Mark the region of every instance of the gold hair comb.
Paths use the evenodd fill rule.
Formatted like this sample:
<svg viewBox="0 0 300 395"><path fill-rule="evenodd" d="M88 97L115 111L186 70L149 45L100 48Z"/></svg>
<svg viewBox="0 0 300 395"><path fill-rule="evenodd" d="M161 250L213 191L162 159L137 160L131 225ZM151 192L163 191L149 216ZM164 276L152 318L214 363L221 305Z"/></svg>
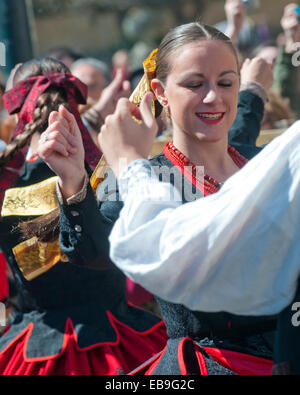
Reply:
<svg viewBox="0 0 300 395"><path fill-rule="evenodd" d="M144 74L137 86L131 95L129 100L139 107L142 100L144 96L148 91L153 92L151 87L151 83L152 79L156 77L156 61L157 49L154 49L145 61L143 62ZM157 117L161 114L161 108L158 104L158 100L154 97L152 105L152 111L154 116Z"/></svg>

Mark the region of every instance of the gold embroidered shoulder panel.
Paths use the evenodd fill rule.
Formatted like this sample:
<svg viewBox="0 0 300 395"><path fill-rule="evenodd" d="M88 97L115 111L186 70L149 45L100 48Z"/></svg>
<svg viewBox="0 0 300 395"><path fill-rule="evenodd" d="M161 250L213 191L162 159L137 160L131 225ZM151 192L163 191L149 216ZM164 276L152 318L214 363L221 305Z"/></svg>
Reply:
<svg viewBox="0 0 300 395"><path fill-rule="evenodd" d="M14 247L13 250L15 258L18 263L20 269L26 280L30 281L46 272L60 261L67 261L66 257L61 253L59 245L58 240L51 242L39 242L36 237L34 237L21 243Z"/></svg>
<svg viewBox="0 0 300 395"><path fill-rule="evenodd" d="M16 216L37 216L47 214L59 206L56 195L56 181L58 177L53 177L42 182L30 186L19 188L11 188L6 191L1 214L3 217L15 215Z"/></svg>
<svg viewBox="0 0 300 395"><path fill-rule="evenodd" d="M21 188L13 188L6 191L1 216L8 216L13 215L20 216L38 216L47 214L58 207L58 201L56 193L56 184L58 177L54 177L30 186ZM14 255L20 269L26 280L30 281L46 272L54 266L60 261L67 262L66 256L61 252L58 240L50 242L40 242L34 237L19 244L13 248ZM99 162L91 177L90 182L92 188L95 191L98 185L104 180L108 170L104 155Z"/></svg>

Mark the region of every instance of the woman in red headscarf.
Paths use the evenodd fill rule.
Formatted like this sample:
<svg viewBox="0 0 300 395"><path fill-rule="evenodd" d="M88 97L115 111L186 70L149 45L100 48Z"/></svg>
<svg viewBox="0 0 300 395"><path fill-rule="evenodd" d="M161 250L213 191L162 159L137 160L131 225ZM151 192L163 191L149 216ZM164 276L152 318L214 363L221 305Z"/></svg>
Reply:
<svg viewBox="0 0 300 395"><path fill-rule="evenodd" d="M110 213L103 212L94 220L102 221L102 256L95 262L90 261L90 253L85 242L85 235L82 231L81 212L72 210L72 201L65 202L69 215L74 221L74 227L78 236L75 255L70 264L59 250L57 236L59 226L64 235L65 224L59 220L59 211L51 199L54 173L37 155L37 144L41 133L50 125L54 125L59 116L58 109L61 105L69 109L77 121L82 137L84 147L85 167L89 175L101 156L80 118L77 106L86 102L86 86L68 72L65 65L50 58L25 63L16 71L13 81L13 88L4 95L4 102L9 113L19 115L14 139L0 156L0 201L2 206L2 218L0 222L0 234L1 246L14 275L19 296L18 310L9 330L0 340L0 374L17 374L21 375L38 374L110 374L127 373L162 349L166 341L165 329L161 320L154 315L128 305L126 301L125 276L109 261L107 237L114 221L110 220ZM86 262L76 262L76 252L85 257ZM20 221L25 221L25 225L19 226Z"/></svg>

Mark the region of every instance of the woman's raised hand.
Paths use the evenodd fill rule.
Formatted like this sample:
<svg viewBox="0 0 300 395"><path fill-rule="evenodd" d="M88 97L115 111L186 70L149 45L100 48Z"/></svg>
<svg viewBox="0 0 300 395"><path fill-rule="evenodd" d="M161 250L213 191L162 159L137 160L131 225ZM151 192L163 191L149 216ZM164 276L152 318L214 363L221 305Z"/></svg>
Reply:
<svg viewBox="0 0 300 395"><path fill-rule="evenodd" d="M158 128L156 121L152 113L152 104L153 94L149 92L144 97L139 108L137 107L127 99L123 98L119 100L114 114L108 116L102 128L98 138L101 149L104 154L107 161L117 178L129 163L137 159L148 159ZM139 123L133 119L133 116L141 121Z"/></svg>
<svg viewBox="0 0 300 395"><path fill-rule="evenodd" d="M38 146L38 154L43 159L59 178L58 180L63 197L66 199L79 191L83 184L85 173L84 157L85 155L81 134L74 116L64 106L60 106L59 111L53 111L49 117L49 125L46 131L41 134Z"/></svg>
<svg viewBox="0 0 300 395"><path fill-rule="evenodd" d="M248 82L255 82L260 84L265 90L267 92L272 86L274 79L273 71L271 66L263 59L259 57L256 57L252 59L246 59L243 64L240 72L241 74L241 83L244 84Z"/></svg>
<svg viewBox="0 0 300 395"><path fill-rule="evenodd" d="M227 21L227 26L225 34L230 37L233 42L237 42L240 32L241 31L246 18L246 9L245 5L242 0L226 0L224 7Z"/></svg>
<svg viewBox="0 0 300 395"><path fill-rule="evenodd" d="M297 5L296 3L289 3L284 9L283 15L281 19L281 25L285 35L285 51L288 53L292 53L299 49L298 45L300 38L300 29L299 16L296 11Z"/></svg>
<svg viewBox="0 0 300 395"><path fill-rule="evenodd" d="M99 100L93 107L102 117L104 121L106 117L114 112L116 108L116 105L119 99L124 97L129 99L130 93L130 82L124 79L123 72L120 70L118 70L116 75L112 82L104 89Z"/></svg>

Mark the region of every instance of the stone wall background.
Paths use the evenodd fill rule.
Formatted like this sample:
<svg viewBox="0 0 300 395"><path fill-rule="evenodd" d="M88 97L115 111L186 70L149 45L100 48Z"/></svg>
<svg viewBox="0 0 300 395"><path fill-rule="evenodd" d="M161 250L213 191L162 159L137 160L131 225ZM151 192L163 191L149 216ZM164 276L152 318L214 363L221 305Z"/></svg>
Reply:
<svg viewBox="0 0 300 395"><path fill-rule="evenodd" d="M111 8L104 12L94 6L89 6L92 2L83 7L84 1L77 0L77 4L81 4L81 7L72 9L53 11L47 15L43 12L39 12L38 3L42 0L31 0L34 6L33 29L33 35L36 55L42 55L50 49L59 46L70 46L87 55L101 58L108 61L113 53L120 48L125 48L129 50L133 47L136 41L143 41L151 46L158 42L163 35L173 26L188 20L192 21L198 18L209 24L215 24L225 19L224 6L224 0L162 0L154 6L142 6L143 1L119 0L124 7L115 11ZM284 6L290 3L290 0L260 0L260 8L249 13L250 17L257 23L266 23L272 36L276 37L280 32L280 20ZM130 9L130 4L136 5ZM97 2L102 5L101 0Z"/></svg>

